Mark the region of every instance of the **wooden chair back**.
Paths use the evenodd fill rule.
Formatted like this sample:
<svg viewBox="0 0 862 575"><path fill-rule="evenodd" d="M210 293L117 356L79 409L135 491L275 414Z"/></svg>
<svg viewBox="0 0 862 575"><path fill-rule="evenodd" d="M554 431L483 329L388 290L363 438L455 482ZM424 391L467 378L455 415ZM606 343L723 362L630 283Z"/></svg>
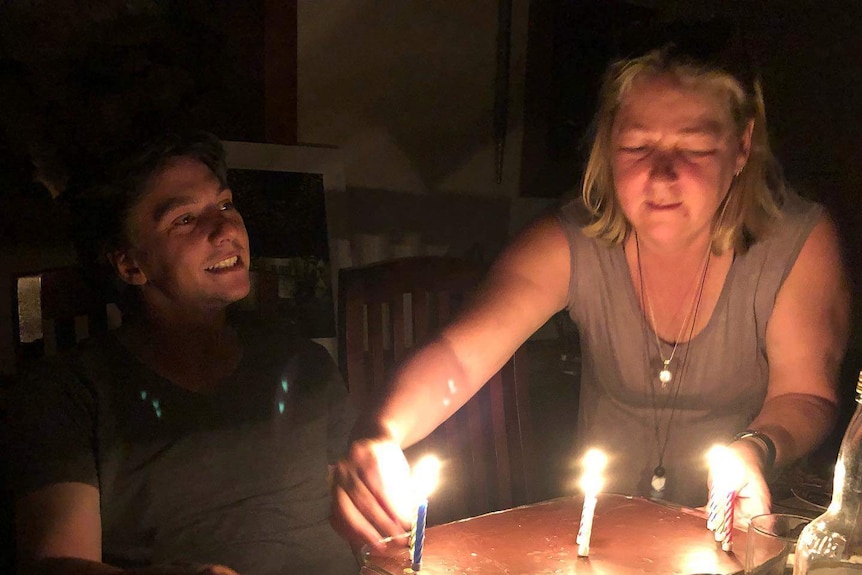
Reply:
<svg viewBox="0 0 862 575"><path fill-rule="evenodd" d="M13 276L13 338L17 367L23 367L42 356L51 355L74 346L78 341L103 332L118 325L120 320L118 308L110 303L87 282L80 267L69 266L44 270L37 272Z"/></svg>
<svg viewBox="0 0 862 575"><path fill-rule="evenodd" d="M339 273L339 361L353 399L361 409L374 391L384 385L391 371L413 348L426 342L451 318L481 279L481 270L472 263L449 257L424 256L382 262L363 267L342 269ZM526 354L521 350L460 410L424 440L407 450L408 460L432 451L444 461L442 479L429 510L429 522L436 524L531 502L534 488L527 377Z"/></svg>

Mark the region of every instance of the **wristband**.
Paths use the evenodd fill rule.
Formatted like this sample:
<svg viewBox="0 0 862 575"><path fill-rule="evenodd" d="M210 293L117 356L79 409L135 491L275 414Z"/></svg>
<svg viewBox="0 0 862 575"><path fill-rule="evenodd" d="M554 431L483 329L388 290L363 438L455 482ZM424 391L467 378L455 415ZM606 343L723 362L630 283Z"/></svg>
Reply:
<svg viewBox="0 0 862 575"><path fill-rule="evenodd" d="M765 461L764 470L767 474L772 471L776 456L776 448L772 439L767 435L759 431L751 430L746 430L733 437L733 441L747 439L751 439L758 443L763 449L765 453Z"/></svg>

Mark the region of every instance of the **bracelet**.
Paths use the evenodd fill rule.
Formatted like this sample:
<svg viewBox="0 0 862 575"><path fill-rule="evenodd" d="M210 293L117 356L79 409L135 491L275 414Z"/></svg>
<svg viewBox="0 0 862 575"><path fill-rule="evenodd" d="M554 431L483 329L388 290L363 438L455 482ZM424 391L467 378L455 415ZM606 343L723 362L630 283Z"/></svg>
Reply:
<svg viewBox="0 0 862 575"><path fill-rule="evenodd" d="M751 439L755 441L761 446L765 453L765 464L764 469L765 473L771 472L776 458L776 449L775 444L769 436L759 431L753 430L746 430L733 437L733 441L747 439Z"/></svg>

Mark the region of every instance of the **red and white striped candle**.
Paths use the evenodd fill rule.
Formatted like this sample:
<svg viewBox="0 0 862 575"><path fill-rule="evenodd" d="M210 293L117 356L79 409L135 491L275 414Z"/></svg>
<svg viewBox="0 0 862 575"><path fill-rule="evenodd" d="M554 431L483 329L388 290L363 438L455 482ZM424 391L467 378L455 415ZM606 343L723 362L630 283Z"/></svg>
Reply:
<svg viewBox="0 0 862 575"><path fill-rule="evenodd" d="M736 494L732 489L726 492L721 505L722 509L715 532L715 540L720 543L723 551L728 552L732 551L733 539L734 505Z"/></svg>
<svg viewBox="0 0 862 575"><path fill-rule="evenodd" d="M726 446L716 446L711 449L708 455L712 483L710 487L709 498L707 505L707 528L714 531L714 537L716 542L720 543L722 550L726 552L732 551L733 541L734 506L738 487L741 482L741 477L743 472L741 463L733 453Z"/></svg>

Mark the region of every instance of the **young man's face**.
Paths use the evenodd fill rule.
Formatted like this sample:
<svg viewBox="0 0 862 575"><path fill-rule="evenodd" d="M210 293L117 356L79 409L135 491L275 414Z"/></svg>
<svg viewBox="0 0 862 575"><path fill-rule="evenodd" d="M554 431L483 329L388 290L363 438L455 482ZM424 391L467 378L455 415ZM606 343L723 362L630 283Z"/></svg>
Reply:
<svg viewBox="0 0 862 575"><path fill-rule="evenodd" d="M181 316L197 311L218 310L246 296L250 289L248 237L241 215L233 208L231 191L223 187L206 165L192 158L180 157L174 159L153 178L149 189L132 209L127 222L130 246L117 263L118 272L125 281L139 286L145 306Z"/></svg>

